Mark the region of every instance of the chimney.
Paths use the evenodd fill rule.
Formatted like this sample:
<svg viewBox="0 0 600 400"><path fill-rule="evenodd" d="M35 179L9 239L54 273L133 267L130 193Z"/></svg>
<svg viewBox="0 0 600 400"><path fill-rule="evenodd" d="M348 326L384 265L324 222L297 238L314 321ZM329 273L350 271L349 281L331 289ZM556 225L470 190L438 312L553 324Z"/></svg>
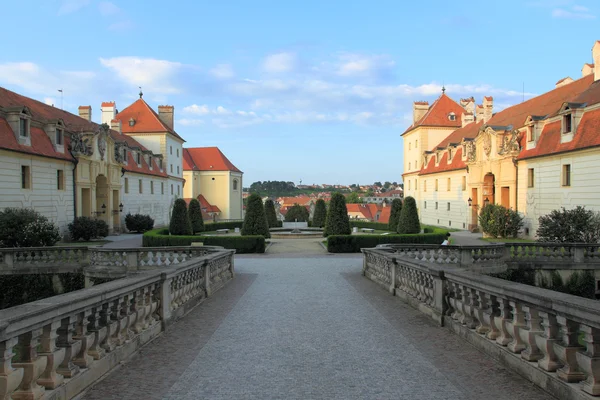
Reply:
<svg viewBox="0 0 600 400"><path fill-rule="evenodd" d="M600 41L596 41L592 49L592 54L594 62L594 81L596 81L600 80Z"/></svg>
<svg viewBox="0 0 600 400"><path fill-rule="evenodd" d="M110 126L112 130L117 131L120 135L122 132L122 125L121 120L113 119L111 122Z"/></svg>
<svg viewBox="0 0 600 400"><path fill-rule="evenodd" d="M585 77L589 75L594 73L594 64L589 63L585 63L582 69L582 77Z"/></svg>
<svg viewBox="0 0 600 400"><path fill-rule="evenodd" d="M461 114L461 126L464 127L469 124L473 122L474 122L474 114L470 112L466 112Z"/></svg>
<svg viewBox="0 0 600 400"><path fill-rule="evenodd" d="M483 103L483 117L484 123L486 123L492 118L493 112L493 97L489 96L484 96Z"/></svg>
<svg viewBox="0 0 600 400"><path fill-rule="evenodd" d="M89 122L91 122L92 118L92 111L91 106L87 105L89 106L79 106L78 111L79 116L84 119L85 119Z"/></svg>
<svg viewBox="0 0 600 400"><path fill-rule="evenodd" d="M482 105L477 105L476 108L476 121L478 122L483 120L484 118L484 109Z"/></svg>
<svg viewBox="0 0 600 400"><path fill-rule="evenodd" d="M555 88L559 88L560 87L568 84L573 82L574 81L573 79L569 77L566 77L560 80L555 84Z"/></svg>
<svg viewBox="0 0 600 400"><path fill-rule="evenodd" d="M174 129L174 106L163 105L159 105L158 108L158 112L160 120L170 129Z"/></svg>
<svg viewBox="0 0 600 400"><path fill-rule="evenodd" d="M429 108L429 103L426 101L415 101L413 105L413 124L420 120L427 112Z"/></svg>
<svg viewBox="0 0 600 400"><path fill-rule="evenodd" d="M113 102L103 102L101 105L101 111L102 115L101 122L102 124L107 123L110 127L112 119L115 119L116 113L116 108L114 100Z"/></svg>
<svg viewBox="0 0 600 400"><path fill-rule="evenodd" d="M474 97L470 97L472 98L460 99L460 104L467 113L469 113L473 114L475 111L475 101Z"/></svg>

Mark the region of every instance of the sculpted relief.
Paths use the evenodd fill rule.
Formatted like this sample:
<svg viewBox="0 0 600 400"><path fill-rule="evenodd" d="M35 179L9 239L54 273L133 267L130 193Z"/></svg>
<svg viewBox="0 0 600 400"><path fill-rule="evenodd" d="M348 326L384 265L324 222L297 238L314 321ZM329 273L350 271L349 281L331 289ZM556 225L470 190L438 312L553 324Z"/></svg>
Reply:
<svg viewBox="0 0 600 400"><path fill-rule="evenodd" d="M517 130L513 130L510 134L505 134L503 138L502 144L499 152L497 152L501 155L513 153L518 153L520 150L519 138L520 134Z"/></svg>
<svg viewBox="0 0 600 400"><path fill-rule="evenodd" d="M492 142L491 133L487 131L483 134L483 148L485 155L489 157L491 153L491 144Z"/></svg>
<svg viewBox="0 0 600 400"><path fill-rule="evenodd" d="M80 155L89 156L93 155L93 147L89 137L84 137L83 131L78 133L71 134L71 149L72 153L76 156Z"/></svg>

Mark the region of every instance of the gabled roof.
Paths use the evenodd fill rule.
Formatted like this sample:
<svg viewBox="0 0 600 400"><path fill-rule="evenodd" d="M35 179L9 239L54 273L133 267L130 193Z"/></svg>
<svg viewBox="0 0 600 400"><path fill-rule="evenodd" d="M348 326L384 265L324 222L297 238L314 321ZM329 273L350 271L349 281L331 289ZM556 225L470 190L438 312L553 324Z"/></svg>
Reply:
<svg viewBox="0 0 600 400"><path fill-rule="evenodd" d="M160 133L167 132L179 139L185 141L174 130L161 121L159 116L143 98L140 98L120 112L116 115L115 119L121 120L123 133L129 134L142 133ZM132 126L129 125L129 120L133 118L136 123Z"/></svg>
<svg viewBox="0 0 600 400"><path fill-rule="evenodd" d="M453 156L452 161L448 164L448 153L445 151L436 167L435 157L431 157L426 167L422 168L419 175L426 175L435 173L453 171L467 168L466 167L466 163L462 159L462 146L457 149L457 151Z"/></svg>
<svg viewBox="0 0 600 400"><path fill-rule="evenodd" d="M425 115L415 123L412 124L403 134L403 135L412 130L420 126L456 127L461 127L461 114L466 110L444 93L442 94L429 108ZM454 113L456 117L454 121L450 120L448 117L450 113Z"/></svg>
<svg viewBox="0 0 600 400"><path fill-rule="evenodd" d="M377 222L384 223L389 223L389 220L391 212L391 207L389 206L385 207L382 207L382 208L379 219Z"/></svg>
<svg viewBox="0 0 600 400"><path fill-rule="evenodd" d="M222 153L218 147L200 147L196 148L183 148L183 171L223 171L242 172L229 161L226 156Z"/></svg>
<svg viewBox="0 0 600 400"><path fill-rule="evenodd" d="M292 206L295 204L303 205L307 205L313 200L311 197L307 196L298 196L296 197L281 197L277 199L281 206Z"/></svg>
<svg viewBox="0 0 600 400"><path fill-rule="evenodd" d="M347 213L351 213L362 214L363 218L371 221L375 221L377 213L383 208L381 205L377 204L370 203L364 204L350 203L346 205Z"/></svg>

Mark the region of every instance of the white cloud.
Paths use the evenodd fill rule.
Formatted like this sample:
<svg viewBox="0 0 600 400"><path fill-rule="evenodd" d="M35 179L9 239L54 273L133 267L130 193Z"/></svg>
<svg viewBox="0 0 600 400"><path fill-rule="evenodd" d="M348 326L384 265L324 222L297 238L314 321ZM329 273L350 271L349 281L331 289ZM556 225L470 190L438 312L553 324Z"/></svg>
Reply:
<svg viewBox="0 0 600 400"><path fill-rule="evenodd" d="M7 63L0 63L0 83L2 84L18 86L26 91L37 94L46 94L50 93L54 94L59 88L70 94L85 93L96 76L93 72L87 71L62 71L54 72L48 71L36 64L31 62L12 62Z"/></svg>
<svg viewBox="0 0 600 400"><path fill-rule="evenodd" d="M49 97L45 97L43 101L44 101L45 104L49 105L53 105L57 104L56 99L54 98Z"/></svg>
<svg viewBox="0 0 600 400"><path fill-rule="evenodd" d="M200 115L206 115L212 113L207 105L202 105L200 106L196 104L192 104L194 105L188 106L183 108L183 112L186 113Z"/></svg>
<svg viewBox="0 0 600 400"><path fill-rule="evenodd" d="M578 5L574 5L573 8L574 11L583 12L588 12L589 10L589 8L584 6Z"/></svg>
<svg viewBox="0 0 600 400"><path fill-rule="evenodd" d="M58 15L64 15L68 14L73 13L89 5L92 0L63 0L60 6L58 11Z"/></svg>
<svg viewBox="0 0 600 400"><path fill-rule="evenodd" d="M233 68L230 64L219 64L212 69L208 72L217 79L230 79L234 77L235 75Z"/></svg>
<svg viewBox="0 0 600 400"><path fill-rule="evenodd" d="M340 55L340 58L336 73L341 76L351 77L354 76L366 76L386 70L388 70L395 66L395 62L388 56L383 56L379 55L369 56L345 53Z"/></svg>
<svg viewBox="0 0 600 400"><path fill-rule="evenodd" d="M113 58L100 58L100 61L103 66L115 72L120 79L133 86L142 86L143 90L160 94L173 94L180 93L181 89L176 83L178 73L182 67L181 63L149 58L127 57L115 57Z"/></svg>
<svg viewBox="0 0 600 400"><path fill-rule="evenodd" d="M552 11L552 15L554 18L575 19L594 19L597 17L590 13L587 9L583 10L577 10L574 6L573 11L570 11L565 9L557 8Z"/></svg>
<svg viewBox="0 0 600 400"><path fill-rule="evenodd" d="M121 9L113 3L107 1L103 1L98 4L98 8L102 16L108 16L118 14L121 12Z"/></svg>
<svg viewBox="0 0 600 400"><path fill-rule="evenodd" d="M263 68L266 72L273 73L291 72L296 68L297 64L297 58L296 54L288 52L283 52L281 53L273 54L266 57L263 63Z"/></svg>
<svg viewBox="0 0 600 400"><path fill-rule="evenodd" d="M204 125L205 123L205 121L200 119L178 119L176 122L177 125L190 126L197 126Z"/></svg>

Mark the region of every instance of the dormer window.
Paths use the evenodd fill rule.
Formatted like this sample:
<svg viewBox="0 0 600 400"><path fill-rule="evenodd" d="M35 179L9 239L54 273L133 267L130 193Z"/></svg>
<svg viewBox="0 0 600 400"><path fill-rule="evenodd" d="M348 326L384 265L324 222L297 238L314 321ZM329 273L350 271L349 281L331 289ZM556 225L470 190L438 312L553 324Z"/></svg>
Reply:
<svg viewBox="0 0 600 400"><path fill-rule="evenodd" d="M452 148L448 148L448 158L449 162L452 161L453 153Z"/></svg>
<svg viewBox="0 0 600 400"><path fill-rule="evenodd" d="M62 129L58 129L58 127L55 131L55 141L56 145L63 145L64 132Z"/></svg>
<svg viewBox="0 0 600 400"><path fill-rule="evenodd" d="M532 125L528 127L527 132L527 141L529 142L533 142L535 139L535 127L536 126Z"/></svg>
<svg viewBox="0 0 600 400"><path fill-rule="evenodd" d="M148 162L150 171L151 170L153 169L152 156L148 156Z"/></svg>
<svg viewBox="0 0 600 400"><path fill-rule="evenodd" d="M125 147L123 150L123 159L124 163L127 163L128 159L128 155L127 150Z"/></svg>
<svg viewBox="0 0 600 400"><path fill-rule="evenodd" d="M570 133L572 130L572 114L570 113L563 116L563 123L562 125L563 129L563 133Z"/></svg>
<svg viewBox="0 0 600 400"><path fill-rule="evenodd" d="M26 118L20 118L19 125L19 133L21 137L29 137L30 130L29 129L29 120Z"/></svg>
<svg viewBox="0 0 600 400"><path fill-rule="evenodd" d="M134 126L136 121L134 120L136 119L130 118L129 122L129 126L133 127Z"/></svg>
<svg viewBox="0 0 600 400"><path fill-rule="evenodd" d="M136 162L139 166L141 163L141 156L140 152L136 152Z"/></svg>
<svg viewBox="0 0 600 400"><path fill-rule="evenodd" d="M455 113L451 112L448 116L448 118L450 121L454 121L456 120L456 116Z"/></svg>

